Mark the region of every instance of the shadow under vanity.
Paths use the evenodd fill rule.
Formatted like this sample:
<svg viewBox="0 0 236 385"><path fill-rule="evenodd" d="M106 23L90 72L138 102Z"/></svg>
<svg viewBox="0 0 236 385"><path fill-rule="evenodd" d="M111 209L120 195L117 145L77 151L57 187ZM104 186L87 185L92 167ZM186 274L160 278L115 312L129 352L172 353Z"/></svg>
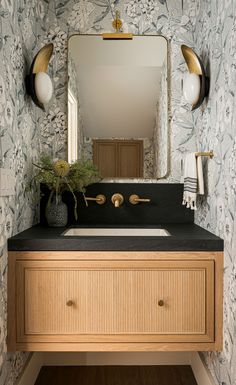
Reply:
<svg viewBox="0 0 236 385"><path fill-rule="evenodd" d="M99 236L67 236L63 235L68 228L50 228L45 226L43 213L45 201L42 202L41 223L13 237L8 241L9 257L9 267L8 350L37 351L192 351L221 350L222 344L223 240L194 224L193 212L182 206L182 196L183 188L182 184L130 183L99 183L88 187L86 196L95 197L99 194L104 194L108 200L102 205L90 200L87 208L82 195L79 203L79 224L75 225L71 219L71 227L104 228L104 233ZM170 236L107 236L106 229L124 228L166 229ZM120 207L115 207L110 199L115 192L123 195L124 201ZM129 197L132 193L151 200L134 205L129 202ZM74 210L70 195L65 195L63 199L67 202L71 215Z"/></svg>

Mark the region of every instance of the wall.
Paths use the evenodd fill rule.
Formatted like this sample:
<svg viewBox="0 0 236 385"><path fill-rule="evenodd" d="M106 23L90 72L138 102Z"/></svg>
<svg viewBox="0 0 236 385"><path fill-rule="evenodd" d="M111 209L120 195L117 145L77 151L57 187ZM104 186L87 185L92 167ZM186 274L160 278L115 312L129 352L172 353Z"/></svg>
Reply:
<svg viewBox="0 0 236 385"><path fill-rule="evenodd" d="M87 1L83 0L62 0L58 2L50 2L50 23L46 31L44 42L53 41L55 48L55 54L52 64L51 72L54 78L55 97L52 101L48 111L41 123L41 134L43 149L59 157L66 157L67 126L66 119L66 89L65 91L67 68L66 60L67 54L67 37L76 32L84 34L98 34L104 31L112 31L111 22L111 12L115 7L120 10L124 24L124 30L139 34L163 34L171 41L171 64L172 69L171 84L172 93L171 104L171 150L172 168L170 181L179 181L181 172L181 161L182 155L190 150L194 150L196 145L194 135L192 115L188 110L182 99L181 85L182 73L187 69L180 52L180 43L192 45L192 24L195 20L194 7L195 0L184 0L180 1L172 0L151 0L147 2L143 0L135 0L129 1L117 0L113 1L103 0L98 2L94 0Z"/></svg>
<svg viewBox="0 0 236 385"><path fill-rule="evenodd" d="M161 177L167 174L167 166L168 150L167 146L161 144L168 142L168 90L166 86L167 81L168 77L168 70L167 61L165 60L163 64L160 81L160 93L159 100L157 105L156 118L156 124L154 128L153 140L155 159L153 163L154 167L154 175Z"/></svg>
<svg viewBox="0 0 236 385"><path fill-rule="evenodd" d="M204 359L211 371L217 384L228 385L236 385L236 245L236 113L235 105L236 75L236 4L234 0L207 0L203 1L196 1L196 8L197 18L196 27L194 31L195 45L197 52L201 55L210 74L211 84L209 98L194 114L198 147L204 150L214 149L215 158L205 163L205 173L208 189L196 214L196 222L212 232L225 239L225 272L224 295L224 351L218 354L212 353L204 354Z"/></svg>
<svg viewBox="0 0 236 385"><path fill-rule="evenodd" d="M0 197L0 385L7 385L14 384L28 356L24 353L6 354L6 330L7 308L7 238L31 226L37 218L37 202L38 196L35 191L27 192L26 188L32 174L32 162L37 160L39 148L39 142L38 119L41 115L38 109L34 107L25 90L24 79L34 54L38 48L39 44L38 36L42 33L43 20L48 7L40 1L4 0L0 2L0 167L13 169L16 177L15 196L7 197Z"/></svg>

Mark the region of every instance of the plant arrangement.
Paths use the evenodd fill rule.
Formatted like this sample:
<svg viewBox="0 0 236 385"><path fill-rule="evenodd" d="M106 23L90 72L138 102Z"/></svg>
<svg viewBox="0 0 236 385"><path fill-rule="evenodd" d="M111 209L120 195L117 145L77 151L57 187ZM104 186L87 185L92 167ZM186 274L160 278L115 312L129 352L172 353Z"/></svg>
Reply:
<svg viewBox="0 0 236 385"><path fill-rule="evenodd" d="M91 161L85 160L79 160L70 164L64 160L54 160L46 155L42 155L38 164L34 164L39 170L34 177L34 180L39 183L46 185L50 191L49 199L47 203L46 212L50 205L54 194L57 202L63 191L70 191L74 199L74 215L76 220L78 219L77 210L77 199L76 192L81 192L84 194L88 185L95 183L101 180L101 177L98 170Z"/></svg>

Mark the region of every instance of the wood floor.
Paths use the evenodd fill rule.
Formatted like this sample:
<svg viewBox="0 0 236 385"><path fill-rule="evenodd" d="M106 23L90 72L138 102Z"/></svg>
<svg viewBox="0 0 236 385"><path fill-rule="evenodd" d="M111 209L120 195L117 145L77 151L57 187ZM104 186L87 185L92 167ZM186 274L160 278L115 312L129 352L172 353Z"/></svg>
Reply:
<svg viewBox="0 0 236 385"><path fill-rule="evenodd" d="M59 367L50 366L42 368L36 381L35 385L197 385L197 384L190 366L70 366Z"/></svg>

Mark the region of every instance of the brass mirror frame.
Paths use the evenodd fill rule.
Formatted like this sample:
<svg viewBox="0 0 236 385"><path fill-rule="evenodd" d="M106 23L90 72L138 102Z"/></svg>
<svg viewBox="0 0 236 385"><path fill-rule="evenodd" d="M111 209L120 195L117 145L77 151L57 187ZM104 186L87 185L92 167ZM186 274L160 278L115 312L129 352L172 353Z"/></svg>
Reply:
<svg viewBox="0 0 236 385"><path fill-rule="evenodd" d="M160 34L154 35L132 35L133 39L136 37L162 37L166 40L167 46L167 70L168 74L167 79L167 99L168 97L167 106L167 115L168 119L167 124L168 129L167 132L167 157L166 174L163 176L155 178L121 178L117 177L111 178L103 178L100 183L113 183L114 181L117 183L147 183L151 182L154 183L168 178L171 174L171 122L172 118L171 107L171 46L170 41L167 37ZM69 50L68 48L67 53L67 82L66 86L67 98L67 147L66 156L68 160L68 154L68 84L69 86L68 77ZM103 40L103 34L85 34L75 33L70 35L67 42L69 48L69 41L71 37L78 36L95 36L99 37ZM133 41L130 39L131 43Z"/></svg>

